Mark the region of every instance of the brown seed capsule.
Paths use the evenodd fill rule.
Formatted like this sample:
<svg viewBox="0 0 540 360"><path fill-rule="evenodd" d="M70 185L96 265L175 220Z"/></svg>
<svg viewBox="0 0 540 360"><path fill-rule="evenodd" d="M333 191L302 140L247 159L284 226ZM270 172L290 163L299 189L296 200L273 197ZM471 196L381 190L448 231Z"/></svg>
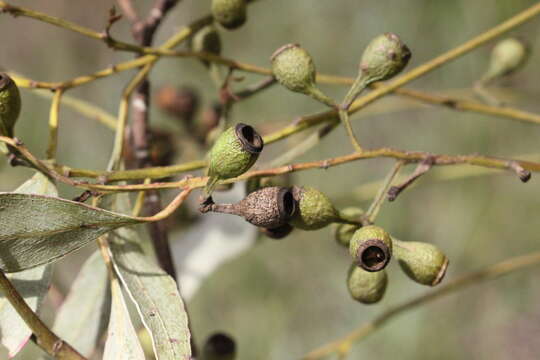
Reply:
<svg viewBox="0 0 540 360"><path fill-rule="evenodd" d="M401 267L408 277L414 281L423 285L434 286L440 283L445 276L449 261L442 251L432 244L421 242L406 242L393 239L395 254Z"/></svg>
<svg viewBox="0 0 540 360"><path fill-rule="evenodd" d="M170 86L164 86L157 91L156 98L157 106L169 114L183 121L189 125L192 123L194 115L198 107L199 100L198 96L194 90L186 87L177 89L177 88Z"/></svg>
<svg viewBox="0 0 540 360"><path fill-rule="evenodd" d="M296 203L290 188L278 187L265 187L251 193L238 203L234 204L212 204L203 209L203 212L209 211L232 214L244 217L247 221L256 226L267 228L274 228L279 227L287 223L295 213L296 209Z"/></svg>
<svg viewBox="0 0 540 360"><path fill-rule="evenodd" d="M277 239L275 240L281 239L289 235L292 231L294 229L290 224L286 223L286 224L273 228L260 228L261 233L262 233L266 236L272 239Z"/></svg>
<svg viewBox="0 0 540 360"><path fill-rule="evenodd" d="M356 264L365 270L371 272L379 271L385 268L391 259L392 253L392 241L388 233L383 229L377 226L369 225L358 229L354 234L350 242L349 251Z"/></svg>
<svg viewBox="0 0 540 360"><path fill-rule="evenodd" d="M353 264L352 265L349 270L347 280L347 286L350 294L353 299L364 304L373 304L379 302L383 297L387 287L388 279L386 271L384 270L377 272L369 272Z"/></svg>
<svg viewBox="0 0 540 360"><path fill-rule="evenodd" d="M201 360L231 360L235 359L236 355L236 345L234 341L231 337L226 334L222 333L215 333L208 338L205 343L202 352Z"/></svg>

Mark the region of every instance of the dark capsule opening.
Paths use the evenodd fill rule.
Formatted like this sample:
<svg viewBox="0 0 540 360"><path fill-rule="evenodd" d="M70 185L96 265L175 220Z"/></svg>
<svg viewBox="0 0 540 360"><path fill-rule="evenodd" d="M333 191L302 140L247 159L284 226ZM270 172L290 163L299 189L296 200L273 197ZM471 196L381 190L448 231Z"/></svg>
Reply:
<svg viewBox="0 0 540 360"><path fill-rule="evenodd" d="M10 77L5 73L0 73L0 90L4 90L10 83L12 81Z"/></svg>
<svg viewBox="0 0 540 360"><path fill-rule="evenodd" d="M294 198L293 193L291 188L282 188L278 193L278 207L280 214L285 219L283 220L288 220L295 214L296 210L296 201Z"/></svg>
<svg viewBox="0 0 540 360"><path fill-rule="evenodd" d="M357 257L357 264L366 271L373 272L379 271L385 268L390 260L391 256L390 250L386 243L381 240L377 239L372 239L370 240L364 241L358 250Z"/></svg>
<svg viewBox="0 0 540 360"><path fill-rule="evenodd" d="M236 136L241 143L244 150L245 150L252 154L258 154L262 151L264 144L261 136L256 132L254 128L248 125L242 123L238 123L235 128L235 132Z"/></svg>
<svg viewBox="0 0 540 360"><path fill-rule="evenodd" d="M234 340L229 336L223 333L216 333L209 337L206 342L204 348L204 353L205 357L211 357L208 355L214 355L225 356L235 354L236 350L236 345Z"/></svg>

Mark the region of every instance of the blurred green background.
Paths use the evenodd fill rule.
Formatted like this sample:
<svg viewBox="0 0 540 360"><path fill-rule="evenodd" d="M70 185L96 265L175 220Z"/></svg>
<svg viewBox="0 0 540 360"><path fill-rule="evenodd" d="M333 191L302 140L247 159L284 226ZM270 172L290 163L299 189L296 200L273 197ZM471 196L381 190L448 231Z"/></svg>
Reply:
<svg viewBox="0 0 540 360"><path fill-rule="evenodd" d="M389 266L390 283L384 299L378 305L366 306L354 302L347 293L345 279L350 260L346 252L335 244L329 228L314 232L296 231L283 241L259 240L256 245L219 267L188 303L194 333L198 343L214 331L227 331L238 341L240 360L261 359L296 359L308 351L345 334L393 305L429 290L408 280L394 263ZM298 42L311 53L320 72L355 77L358 59L368 41L379 33L391 31L400 35L414 53L408 70L471 38L537 2L528 0L443 0L369 1L261 0L250 7L247 25L234 32L222 31L225 56L267 67L271 53L282 44ZM506 258L537 250L539 237L536 232L540 188L537 176L525 185L510 173L444 182L434 180L439 169L434 169L413 188L402 194L395 203L386 203L376 221L399 239L436 243L451 259L446 280ZM353 348L349 359L536 359L540 350L540 288L536 267L450 296L404 314ZM539 143L540 127L495 117L424 106L391 95L352 117L356 132L366 147L390 146L403 149L455 154L476 153L510 157L522 154L540 154ZM132 59L132 54L111 51L103 43L29 19L0 15L0 66L37 80L58 81L93 72L123 60ZM58 162L75 167L104 169L112 146L112 133L101 125L64 107L62 111ZM231 119L252 124L265 133L285 125L298 116L319 111L323 108L311 99L277 86L236 106ZM294 183L314 186L325 192L340 207L359 204L360 200L351 195L357 186L383 178L392 165L392 160L380 159L352 163L328 169L295 173ZM540 59L540 17L509 33L525 38L532 46L532 55L525 69L498 84L497 92L510 105L539 114L540 73L536 67ZM485 70L493 42L411 83L410 88L472 98L471 85ZM162 59L150 74L153 87L190 85L199 91L204 107L218 97L206 70L195 59ZM100 30L105 27L108 11L115 1L20 1L11 4L26 6ZM49 101L23 89L23 110L16 133L34 153L43 156L46 145ZM134 72L127 72L71 90L68 94L92 101L115 115L121 91ZM210 0L184 0L171 12L157 34L155 44L159 44L181 26L209 12ZM352 152L343 129L339 128L297 161L319 160ZM67 290L88 248L60 262L55 271L55 281L63 292ZM28 169L10 168L2 161L0 191L11 191L31 175ZM306 136L299 135L266 148L257 166L261 166ZM154 106L151 122L165 128L179 129L173 120ZM129 26L125 19L114 26L113 36L131 42ZM336 86L321 86L330 96L341 98L347 89ZM259 76L247 75L237 88L256 81ZM152 1L134 1L138 8L146 11ZM68 198L77 193L62 186L62 195ZM36 356L27 352L16 359L32 359ZM175 231L174 241L182 241L182 231Z"/></svg>

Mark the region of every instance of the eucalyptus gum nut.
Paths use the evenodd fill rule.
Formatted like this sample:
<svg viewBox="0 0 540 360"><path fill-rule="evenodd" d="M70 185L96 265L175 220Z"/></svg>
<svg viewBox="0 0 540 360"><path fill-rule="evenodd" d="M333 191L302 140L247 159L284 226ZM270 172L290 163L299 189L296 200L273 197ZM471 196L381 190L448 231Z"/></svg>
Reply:
<svg viewBox="0 0 540 360"><path fill-rule="evenodd" d="M390 235L383 229L374 225L369 225L359 228L354 234L350 241L349 250L351 256L358 266L369 272L376 272L385 268L391 259L392 253L392 241Z"/></svg>
<svg viewBox="0 0 540 360"><path fill-rule="evenodd" d="M13 137L14 135L14 127L20 113L21 107L21 102L19 90L14 81L5 73L0 73L0 136Z"/></svg>
<svg viewBox="0 0 540 360"><path fill-rule="evenodd" d="M444 277L449 263L448 259L442 251L432 244L421 242L406 242L393 239L395 255L402 269L409 278L418 283L430 286L434 286L440 283Z"/></svg>
<svg viewBox="0 0 540 360"><path fill-rule="evenodd" d="M291 188L279 187L265 187L251 193L238 203L234 204L214 204L210 205L209 211L231 214L244 217L247 221L256 226L267 228L274 228L279 227L287 223L295 213L296 209L296 203Z"/></svg>
<svg viewBox="0 0 540 360"><path fill-rule="evenodd" d="M369 272L353 264L352 264L349 270L347 278L347 285L349 293L353 299L364 304L373 304L379 302L383 297L387 288L388 280L387 274L385 270L374 272Z"/></svg>
<svg viewBox="0 0 540 360"><path fill-rule="evenodd" d="M294 228L290 224L286 223L282 225L277 227L271 228L260 228L261 233L268 237L272 239L278 240L283 238L287 236L292 232Z"/></svg>
<svg viewBox="0 0 540 360"><path fill-rule="evenodd" d="M235 342L231 337L226 334L222 333L215 333L208 338L203 346L201 360L234 360L236 356L236 346Z"/></svg>
<svg viewBox="0 0 540 360"><path fill-rule="evenodd" d="M235 29L241 26L246 22L247 16L247 4L246 0L212 0L211 9L212 14L214 19L224 27L230 30Z"/></svg>
<svg viewBox="0 0 540 360"><path fill-rule="evenodd" d="M368 45L364 51L359 65L360 71L360 76L364 78L366 83L386 80L396 75L404 69L410 60L411 52L396 34L390 33L385 33L374 38Z"/></svg>
<svg viewBox="0 0 540 360"><path fill-rule="evenodd" d="M222 45L220 36L216 29L213 25L207 25L195 33L191 40L190 45L191 50L195 52L203 52L212 54L216 55L220 55L222 50ZM209 62L203 59L202 61L206 66Z"/></svg>
<svg viewBox="0 0 540 360"><path fill-rule="evenodd" d="M511 73L523 66L528 58L529 52L528 46L523 42L515 38L509 38L501 41L494 47L491 53L490 62L488 70L484 76L484 81L490 80L494 78L503 76Z"/></svg>
<svg viewBox="0 0 540 360"><path fill-rule="evenodd" d="M293 196L297 203L297 210L290 222L294 227L304 230L318 230L340 219L339 218L338 212L326 195L314 188L310 187L303 187L293 186Z"/></svg>
<svg viewBox="0 0 540 360"><path fill-rule="evenodd" d="M308 94L311 89L315 87L316 69L312 58L308 52L297 44L287 44L275 51L271 58L273 75L281 85L292 91Z"/></svg>
<svg viewBox="0 0 540 360"><path fill-rule="evenodd" d="M240 123L235 126L228 129L219 136L213 146L209 153L209 160L208 175L213 178L220 179L226 179L238 176L245 172L254 164L263 148L264 145L261 137L251 126Z"/></svg>
<svg viewBox="0 0 540 360"><path fill-rule="evenodd" d="M332 225L334 237L337 243L345 247L349 248L350 241L353 235L361 226L349 224L336 223ZM355 221L359 220L364 213L362 209L355 207L349 207L340 211L339 214L340 218Z"/></svg>

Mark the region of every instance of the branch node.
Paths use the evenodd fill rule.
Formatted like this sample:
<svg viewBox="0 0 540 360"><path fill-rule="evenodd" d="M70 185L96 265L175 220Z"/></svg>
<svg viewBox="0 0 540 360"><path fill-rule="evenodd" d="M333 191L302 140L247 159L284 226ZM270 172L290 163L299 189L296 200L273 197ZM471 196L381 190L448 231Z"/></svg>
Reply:
<svg viewBox="0 0 540 360"><path fill-rule="evenodd" d="M421 162L410 176L402 183L398 185L393 186L387 191L388 201L394 201L400 193L404 190L420 177L424 174L429 171L436 161L436 157L433 155L427 155L427 157Z"/></svg>

